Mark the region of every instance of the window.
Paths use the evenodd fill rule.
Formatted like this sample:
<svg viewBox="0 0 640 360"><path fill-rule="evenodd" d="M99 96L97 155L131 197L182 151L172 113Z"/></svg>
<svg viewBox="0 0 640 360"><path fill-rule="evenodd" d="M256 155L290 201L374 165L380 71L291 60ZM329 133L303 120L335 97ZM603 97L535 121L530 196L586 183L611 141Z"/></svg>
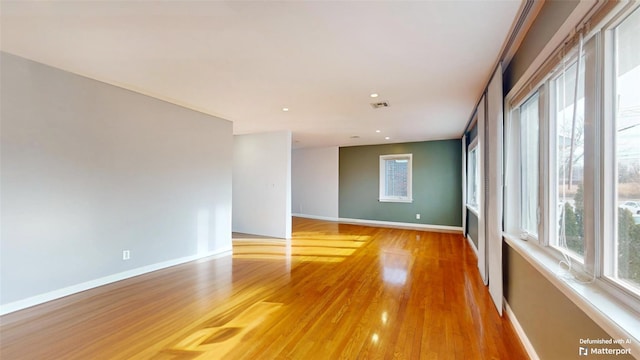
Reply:
<svg viewBox="0 0 640 360"><path fill-rule="evenodd" d="M563 61L560 69L550 82L551 97L551 107L550 112L551 126L550 153L555 166L551 173L551 205L554 211L551 222L555 228L555 232L549 240L551 245L581 261L584 256L584 189L583 178L584 174L585 118L585 64L583 55L579 60L570 58Z"/></svg>
<svg viewBox="0 0 640 360"><path fill-rule="evenodd" d="M614 228L615 234L613 246L615 250L605 260L608 264L606 275L624 287L640 295L640 10L636 10L618 26L614 30L614 83L613 105L614 119L613 133L615 176L612 182L614 189Z"/></svg>
<svg viewBox="0 0 640 360"><path fill-rule="evenodd" d="M478 165L479 157L479 150L477 138L470 144L467 156L467 207L478 215L479 211L479 169Z"/></svg>
<svg viewBox="0 0 640 360"><path fill-rule="evenodd" d="M538 167L539 159L538 155L539 143L539 95L536 93L521 106L519 110L520 128L520 152L521 174L520 178L521 190L520 206L521 226L521 230L528 235L537 237L538 231Z"/></svg>
<svg viewBox="0 0 640 360"><path fill-rule="evenodd" d="M510 245L533 263L574 302L611 333L628 333L640 340L640 321L635 315L640 309L640 6L619 4L612 14L600 15L604 22L580 30L557 48L530 77L506 96L507 112L505 144L505 237ZM598 318L600 313L607 314L605 318Z"/></svg>
<svg viewBox="0 0 640 360"><path fill-rule="evenodd" d="M396 155L384 155L380 156L380 176L379 201L384 202L412 202L412 154L400 154Z"/></svg>

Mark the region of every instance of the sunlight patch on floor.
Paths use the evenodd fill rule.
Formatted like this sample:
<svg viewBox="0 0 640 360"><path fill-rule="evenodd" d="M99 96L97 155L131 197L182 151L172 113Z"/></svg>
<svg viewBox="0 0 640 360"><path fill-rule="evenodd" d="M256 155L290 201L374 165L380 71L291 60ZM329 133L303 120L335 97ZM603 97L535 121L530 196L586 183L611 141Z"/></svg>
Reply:
<svg viewBox="0 0 640 360"><path fill-rule="evenodd" d="M224 359L225 355L250 337L249 334L253 329L261 325L267 318L272 313L279 309L283 305L280 303L262 302L258 302L243 311L224 325L215 327L208 327L199 329L186 336L176 344L168 349L163 350L164 355L179 355L183 358L198 359Z"/></svg>
<svg viewBox="0 0 640 360"><path fill-rule="evenodd" d="M234 235L233 242L233 259L259 259L292 260L298 262L341 262L353 254L356 250L369 241L371 237L367 235L340 235L315 232L296 232L291 240L251 236L246 236L242 234Z"/></svg>

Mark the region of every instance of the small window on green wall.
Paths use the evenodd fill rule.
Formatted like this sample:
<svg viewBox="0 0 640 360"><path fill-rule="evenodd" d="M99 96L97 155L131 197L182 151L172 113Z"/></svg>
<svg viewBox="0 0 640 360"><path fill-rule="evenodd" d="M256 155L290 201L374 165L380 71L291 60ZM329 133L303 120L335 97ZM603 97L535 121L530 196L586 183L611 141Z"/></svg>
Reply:
<svg viewBox="0 0 640 360"><path fill-rule="evenodd" d="M393 155L384 155L380 156L380 176L379 201L384 202L412 202L412 154L397 154Z"/></svg>

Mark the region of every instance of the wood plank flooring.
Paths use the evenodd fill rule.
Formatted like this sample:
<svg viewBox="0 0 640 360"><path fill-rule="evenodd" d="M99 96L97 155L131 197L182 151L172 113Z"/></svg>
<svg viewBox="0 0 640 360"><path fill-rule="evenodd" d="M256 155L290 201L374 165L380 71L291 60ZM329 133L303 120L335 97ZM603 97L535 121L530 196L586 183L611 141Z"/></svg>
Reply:
<svg viewBox="0 0 640 360"><path fill-rule="evenodd" d="M294 233L292 241L236 236L232 256L216 259L205 259L122 281L0 317L0 359L10 359L528 359L507 319L499 317L479 276L473 251L460 235L359 226L293 218Z"/></svg>

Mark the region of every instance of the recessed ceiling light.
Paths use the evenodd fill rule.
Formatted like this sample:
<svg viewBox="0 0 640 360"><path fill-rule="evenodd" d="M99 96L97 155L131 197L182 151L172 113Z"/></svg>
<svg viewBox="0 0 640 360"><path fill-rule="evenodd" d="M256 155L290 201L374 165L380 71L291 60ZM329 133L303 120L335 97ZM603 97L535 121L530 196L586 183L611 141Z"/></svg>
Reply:
<svg viewBox="0 0 640 360"><path fill-rule="evenodd" d="M282 110L284 112L288 112L289 110L289 108L285 107L283 107Z"/></svg>
<svg viewBox="0 0 640 360"><path fill-rule="evenodd" d="M390 140L390 137L388 136L384 138L386 139L384 140Z"/></svg>
<svg viewBox="0 0 640 360"><path fill-rule="evenodd" d="M373 98L377 98L379 95L377 93L373 93L369 95L371 96L369 97Z"/></svg>
<svg viewBox="0 0 640 360"><path fill-rule="evenodd" d="M374 132L379 133L381 132L381 130L377 130Z"/></svg>

